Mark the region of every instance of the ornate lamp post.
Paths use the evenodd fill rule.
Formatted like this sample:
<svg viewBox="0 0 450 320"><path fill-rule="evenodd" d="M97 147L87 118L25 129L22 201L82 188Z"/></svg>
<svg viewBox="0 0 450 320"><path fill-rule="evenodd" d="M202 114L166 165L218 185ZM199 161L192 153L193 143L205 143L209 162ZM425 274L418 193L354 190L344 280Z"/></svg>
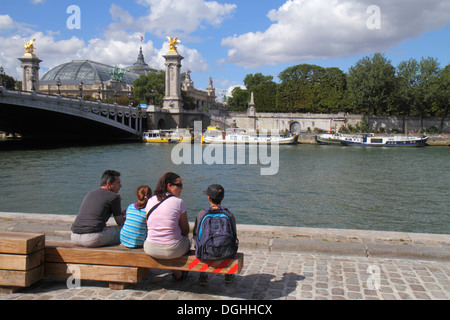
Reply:
<svg viewBox="0 0 450 320"><path fill-rule="evenodd" d="M31 87L32 92L35 92L36 91L35 87L36 77L34 74L32 74L31 79L32 85L32 89Z"/></svg>
<svg viewBox="0 0 450 320"><path fill-rule="evenodd" d="M2 67L0 67L0 87L4 86L4 80L3 80L5 75L4 68Z"/></svg>
<svg viewBox="0 0 450 320"><path fill-rule="evenodd" d="M62 84L61 83L60 77L59 79L58 77L56 84L58 88L58 95L62 95L61 94L60 88Z"/></svg>
<svg viewBox="0 0 450 320"><path fill-rule="evenodd" d="M131 89L128 93L129 105L130 106L132 107L133 106L132 99L133 97Z"/></svg>
<svg viewBox="0 0 450 320"><path fill-rule="evenodd" d="M81 81L79 85L80 95L80 99L82 99L83 84L83 81Z"/></svg>
<svg viewBox="0 0 450 320"><path fill-rule="evenodd" d="M151 89L151 104L154 105L155 103L155 90L153 89Z"/></svg>
<svg viewBox="0 0 450 320"><path fill-rule="evenodd" d="M98 93L98 100L101 101L102 88L103 87L99 86L97 91Z"/></svg>

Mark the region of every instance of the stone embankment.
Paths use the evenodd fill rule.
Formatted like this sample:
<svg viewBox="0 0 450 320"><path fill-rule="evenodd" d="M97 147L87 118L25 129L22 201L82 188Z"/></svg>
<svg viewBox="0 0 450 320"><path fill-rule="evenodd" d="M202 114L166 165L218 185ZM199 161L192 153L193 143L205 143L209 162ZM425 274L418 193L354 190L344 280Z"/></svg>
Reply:
<svg viewBox="0 0 450 320"><path fill-rule="evenodd" d="M10 295L0 294L0 299L15 300L118 300L214 300L259 299L272 300L329 299L385 299L392 300L417 299L450 300L450 235L426 234L403 232L394 232L266 226L238 225L238 234L240 241L240 250L245 254L243 271L232 284L224 284L222 276L211 274L207 288L197 283L197 275L191 272L184 282L172 282L169 272L154 270L140 283L119 291L111 290L104 283L83 282L80 289L68 289L65 281L45 279L24 290ZM45 214L0 213L0 231L45 233L47 239L53 241L70 241L70 228L75 216Z"/></svg>

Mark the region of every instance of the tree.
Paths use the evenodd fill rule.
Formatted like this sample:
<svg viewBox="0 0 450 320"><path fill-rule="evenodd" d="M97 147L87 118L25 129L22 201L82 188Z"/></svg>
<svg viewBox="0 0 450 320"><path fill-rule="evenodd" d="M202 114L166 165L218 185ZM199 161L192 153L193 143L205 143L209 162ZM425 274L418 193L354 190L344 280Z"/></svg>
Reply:
<svg viewBox="0 0 450 320"><path fill-rule="evenodd" d="M354 67L349 68L348 82L348 87L355 107L354 111L358 113L363 113L368 116L373 115L381 115L389 113L389 105L392 101L395 84L395 69L391 64L390 60L386 59L382 53L375 53L373 57L365 57L359 60Z"/></svg>
<svg viewBox="0 0 450 320"><path fill-rule="evenodd" d="M13 77L10 76L6 74L2 75L0 75L0 85L3 85L6 89L11 90L15 90L16 88L16 82Z"/></svg>
<svg viewBox="0 0 450 320"><path fill-rule="evenodd" d="M403 116L403 131L405 131L405 117L409 115L414 108L414 106L417 102L417 91L419 72L419 63L414 59L410 59L407 61L402 61L397 67L397 81L396 92L395 96L397 108L396 110L398 114Z"/></svg>
<svg viewBox="0 0 450 320"><path fill-rule="evenodd" d="M343 110L346 103L347 81L345 73L338 68L327 68L323 70L322 76L319 80L318 86L316 86L315 108L316 112L331 113L336 113Z"/></svg>
<svg viewBox="0 0 450 320"><path fill-rule="evenodd" d="M435 107L438 102L439 81L441 72L440 64L436 58L429 57L427 58L422 58L420 62L419 67L420 73L418 78L417 95L417 102L414 106L414 110L416 115L420 116L422 129L423 127L423 119L427 114L431 114L435 111Z"/></svg>
<svg viewBox="0 0 450 320"><path fill-rule="evenodd" d="M250 97L248 90L240 88L241 87L235 87L232 91L232 95L228 100L228 105L232 111L243 111L247 110Z"/></svg>
<svg viewBox="0 0 450 320"><path fill-rule="evenodd" d="M142 75L133 83L134 89L133 93L135 98L142 104L149 104L162 105L163 99L165 95L165 72L160 70L161 71L150 72L147 76Z"/></svg>
<svg viewBox="0 0 450 320"><path fill-rule="evenodd" d="M447 65L441 73L439 80L439 84L437 97L440 102L441 107L440 111L441 119L440 129L442 132L445 119L448 115L449 111L450 97L450 65Z"/></svg>
<svg viewBox="0 0 450 320"><path fill-rule="evenodd" d="M345 74L338 68L324 68L316 65L302 64L284 69L279 75L281 82L277 91L277 110L285 112L338 112L343 104L345 104L347 87L346 78Z"/></svg>
<svg viewBox="0 0 450 320"><path fill-rule="evenodd" d="M304 64L289 67L282 71L278 76L281 81L277 95L277 109L283 112L309 112L313 109L314 87L318 82L317 78L317 74L320 73L320 67L314 65Z"/></svg>
<svg viewBox="0 0 450 320"><path fill-rule="evenodd" d="M254 74L249 74L244 78L244 83L248 91L254 93L254 97L255 107L256 111L261 112L276 112L276 98L277 84L273 80L273 76L265 76L260 73Z"/></svg>

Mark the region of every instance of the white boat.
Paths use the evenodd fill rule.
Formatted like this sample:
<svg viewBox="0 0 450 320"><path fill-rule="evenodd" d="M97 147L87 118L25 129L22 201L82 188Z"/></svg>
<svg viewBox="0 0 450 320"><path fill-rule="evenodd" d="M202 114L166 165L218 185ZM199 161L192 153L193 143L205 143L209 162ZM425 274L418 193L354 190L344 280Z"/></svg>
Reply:
<svg viewBox="0 0 450 320"><path fill-rule="evenodd" d="M148 130L143 133L142 141L150 143L176 143L187 142L189 143L193 141L193 137L188 129L183 129L175 128L177 129L163 130Z"/></svg>
<svg viewBox="0 0 450 320"><path fill-rule="evenodd" d="M426 145L427 137L409 136L405 135L387 136L376 136L373 134L358 134L354 136L346 136L341 138L341 144L347 146L371 146L394 147L422 147Z"/></svg>
<svg viewBox="0 0 450 320"><path fill-rule="evenodd" d="M317 137L317 142L320 144L328 144L341 145L341 139L345 137L345 136L349 136L350 138L350 135L345 135L338 133L330 133L326 134L321 134L318 136Z"/></svg>
<svg viewBox="0 0 450 320"><path fill-rule="evenodd" d="M242 129L238 129L223 131L216 127L208 127L202 137L202 142L206 144L213 143L241 144L269 144L273 143L284 144L294 144L297 142L297 138L295 135L289 134L284 135L271 133L265 134L259 134L255 132L246 132Z"/></svg>

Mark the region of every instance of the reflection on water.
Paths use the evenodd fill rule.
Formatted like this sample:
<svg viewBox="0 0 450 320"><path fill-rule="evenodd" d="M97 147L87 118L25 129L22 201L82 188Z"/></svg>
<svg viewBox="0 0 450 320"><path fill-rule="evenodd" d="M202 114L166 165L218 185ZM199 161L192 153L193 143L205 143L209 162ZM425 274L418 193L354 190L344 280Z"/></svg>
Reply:
<svg viewBox="0 0 450 320"><path fill-rule="evenodd" d="M108 168L121 171L123 207L134 201L134 191L140 184L148 184L153 190L160 176L167 171L174 171L181 175L184 186L182 197L186 201L190 221L194 221L197 212L208 205L207 199L202 192L210 183L221 183L226 191L224 205L234 212L239 223L248 224L385 230L436 233L450 233L449 197L450 181L449 147L401 148L376 148L306 145L280 146L278 174L271 176L260 176L260 170L264 165L215 164L211 165L173 164L171 158L172 145L156 145L133 143L101 146L82 146L53 149L0 151L0 211L75 214L85 194L98 186L101 173Z"/></svg>

